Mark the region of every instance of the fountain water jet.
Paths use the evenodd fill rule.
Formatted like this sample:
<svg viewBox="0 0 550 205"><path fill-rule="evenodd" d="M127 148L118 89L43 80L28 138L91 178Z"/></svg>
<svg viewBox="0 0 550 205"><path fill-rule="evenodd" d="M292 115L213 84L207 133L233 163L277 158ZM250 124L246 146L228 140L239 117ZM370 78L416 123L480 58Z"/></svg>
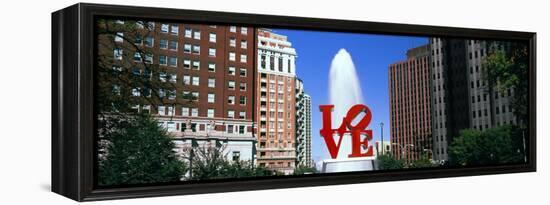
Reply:
<svg viewBox="0 0 550 205"><path fill-rule="evenodd" d="M363 104L363 98L359 80L357 76L356 69L350 54L343 48L338 51L332 60L329 75L329 100L330 104L334 105L334 109L332 113L332 127L338 127L347 113L349 108L356 104ZM346 134L342 139L342 143L339 150L337 159L325 160L323 167L323 172L338 172L349 171L372 170L374 166L371 159L348 159L348 156L351 152L351 136Z"/></svg>

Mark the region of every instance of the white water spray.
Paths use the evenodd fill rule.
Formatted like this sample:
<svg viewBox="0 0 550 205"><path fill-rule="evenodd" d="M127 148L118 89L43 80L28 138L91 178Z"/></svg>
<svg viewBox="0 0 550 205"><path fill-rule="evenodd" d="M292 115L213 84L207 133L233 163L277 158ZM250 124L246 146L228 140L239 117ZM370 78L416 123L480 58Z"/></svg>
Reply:
<svg viewBox="0 0 550 205"><path fill-rule="evenodd" d="M334 109L332 113L332 128L336 128L339 127L348 111L354 104L363 104L363 98L359 80L356 71L355 66L350 55L346 50L342 48L338 52L334 57L331 64L329 76L329 96L330 104L334 105ZM346 134L343 138L336 161L340 161L342 162L331 165L329 169L324 171L328 172L357 171L362 170L372 170L372 166L367 164L364 162L352 162L356 159L349 159L348 156L351 152L351 136ZM329 157L327 152L327 159Z"/></svg>
<svg viewBox="0 0 550 205"><path fill-rule="evenodd" d="M333 59L331 65L329 76L329 92L330 104L334 105L334 109L332 115L332 127L334 128L338 127L350 108L354 105L363 103L362 93L354 64L350 55L345 49L340 49ZM351 144L350 135L345 135L339 151L338 158L347 158L347 155L351 153Z"/></svg>

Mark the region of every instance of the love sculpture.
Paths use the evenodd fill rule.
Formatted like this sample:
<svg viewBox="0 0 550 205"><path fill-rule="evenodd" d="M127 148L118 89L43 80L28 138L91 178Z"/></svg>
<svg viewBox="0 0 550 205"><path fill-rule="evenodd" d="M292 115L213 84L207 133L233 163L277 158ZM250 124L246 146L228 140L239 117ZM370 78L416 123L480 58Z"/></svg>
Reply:
<svg viewBox="0 0 550 205"><path fill-rule="evenodd" d="M369 142L372 138L372 130L366 128L370 123L372 116L370 109L366 105L356 104L349 109L346 115L343 119L340 127L336 129L332 129L332 110L335 105L320 105L320 109L323 117L323 126L320 132L321 135L324 139L332 159L336 159L337 157L344 134L350 134L352 143L352 152L347 156L351 158L373 156L373 151L372 146L369 146ZM352 125L352 121L361 113L365 114L361 120L356 125ZM338 133L338 143L335 142L333 135ZM362 153L361 147L367 148L366 152ZM364 139L361 139L362 134L366 136Z"/></svg>

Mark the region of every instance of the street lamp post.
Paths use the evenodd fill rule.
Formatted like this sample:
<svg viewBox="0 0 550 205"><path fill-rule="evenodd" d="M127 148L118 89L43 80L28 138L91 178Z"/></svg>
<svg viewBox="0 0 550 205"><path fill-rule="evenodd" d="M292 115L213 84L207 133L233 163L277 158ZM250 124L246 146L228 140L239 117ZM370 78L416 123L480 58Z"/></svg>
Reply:
<svg viewBox="0 0 550 205"><path fill-rule="evenodd" d="M384 123L382 122L380 122L381 132L381 145L382 155L384 155L384 144L383 131L383 127Z"/></svg>

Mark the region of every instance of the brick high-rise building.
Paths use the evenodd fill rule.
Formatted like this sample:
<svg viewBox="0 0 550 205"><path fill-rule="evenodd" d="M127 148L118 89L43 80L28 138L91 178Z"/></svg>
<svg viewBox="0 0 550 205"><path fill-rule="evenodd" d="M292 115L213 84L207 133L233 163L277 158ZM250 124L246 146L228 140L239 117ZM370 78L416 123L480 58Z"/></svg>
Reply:
<svg viewBox="0 0 550 205"><path fill-rule="evenodd" d="M133 106L136 111L150 113L171 133L175 136L174 141L177 147L177 152L184 156L192 145L223 147L229 159L236 160L254 160L255 153L254 146L256 139L253 132L254 116L253 102L255 94L254 90L255 74L254 58L255 52L254 40L255 30L251 27L156 22L115 21L103 25L116 34L114 39L101 39L99 54L109 56L105 62L112 63L113 70L126 71L134 76L130 80L146 79L149 86L121 87L117 81L112 82L113 89L118 91L128 89L131 93L126 100L133 102L133 98L150 98L151 92L161 98L152 104L145 100Z"/></svg>
<svg viewBox="0 0 550 205"><path fill-rule="evenodd" d="M430 61L429 57L429 45L424 45L407 50L407 59L390 65L389 70L390 120L391 142L391 148L392 154L398 158L404 159L408 162L415 160L426 154L426 150L431 150L432 144L431 138L432 134L431 125L430 93L429 74L429 65Z"/></svg>
<svg viewBox="0 0 550 205"><path fill-rule="evenodd" d="M507 44L490 44L486 41L476 40L431 38L429 43L431 55L431 70L432 98L433 140L434 147L433 151L435 160L444 161L449 160L448 149L454 137L458 136L461 129L476 129L480 131L502 125L517 123L510 102L514 94L513 90L509 89L504 92L495 92L490 96L488 83L483 77L483 59L494 49L507 49Z"/></svg>
<svg viewBox="0 0 550 205"><path fill-rule="evenodd" d="M296 165L295 130L296 101L295 90L295 66L296 52L285 36L274 33L270 30L266 29L257 29L257 86L256 105L257 137L258 141L257 152L257 165L289 174L292 173Z"/></svg>

